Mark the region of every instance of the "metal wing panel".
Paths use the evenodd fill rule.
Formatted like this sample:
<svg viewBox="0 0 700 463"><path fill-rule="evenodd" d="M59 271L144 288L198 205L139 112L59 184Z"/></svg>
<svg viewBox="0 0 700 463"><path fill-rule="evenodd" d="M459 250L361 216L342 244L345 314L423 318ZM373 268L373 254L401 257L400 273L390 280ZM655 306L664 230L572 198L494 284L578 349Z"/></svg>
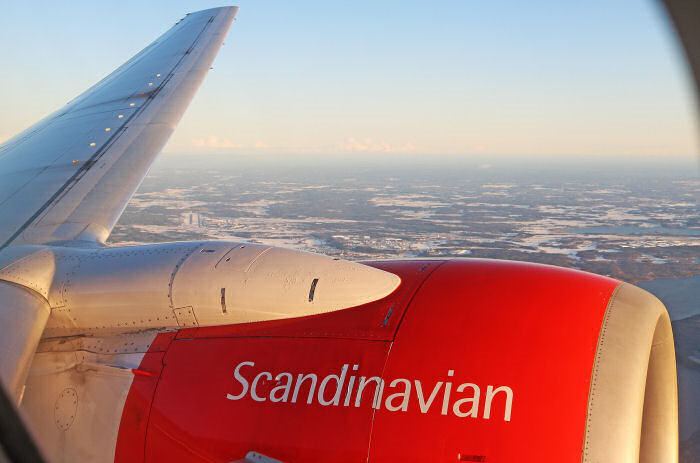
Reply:
<svg viewBox="0 0 700 463"><path fill-rule="evenodd" d="M209 69L237 12L234 6L201 11L187 16L162 36L111 74L61 109L0 146L0 249L12 244L38 244L57 241L86 240L104 242L132 195L138 187L155 157L168 139Z"/></svg>

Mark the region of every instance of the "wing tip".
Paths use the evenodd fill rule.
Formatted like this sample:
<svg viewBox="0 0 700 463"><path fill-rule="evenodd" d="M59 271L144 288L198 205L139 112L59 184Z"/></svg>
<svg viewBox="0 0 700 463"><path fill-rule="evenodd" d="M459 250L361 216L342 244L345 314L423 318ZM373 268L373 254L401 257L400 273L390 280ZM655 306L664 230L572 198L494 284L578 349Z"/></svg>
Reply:
<svg viewBox="0 0 700 463"><path fill-rule="evenodd" d="M228 6L224 6L194 11L189 13L185 16L201 15L208 14L215 14L226 13L230 14L234 16L238 13L239 7L230 5Z"/></svg>
<svg viewBox="0 0 700 463"><path fill-rule="evenodd" d="M239 10L239 6L221 6L223 7L218 7L195 11L186 14L178 23L186 20L190 21L202 16L209 16L222 18L225 23L231 24L234 20Z"/></svg>

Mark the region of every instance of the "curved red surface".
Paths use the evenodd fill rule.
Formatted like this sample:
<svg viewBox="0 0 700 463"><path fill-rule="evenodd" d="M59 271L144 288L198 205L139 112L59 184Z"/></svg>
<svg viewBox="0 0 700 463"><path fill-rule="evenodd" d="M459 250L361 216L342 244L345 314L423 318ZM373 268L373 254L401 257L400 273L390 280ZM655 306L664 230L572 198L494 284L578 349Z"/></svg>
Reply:
<svg viewBox="0 0 700 463"><path fill-rule="evenodd" d="M439 268L423 286L412 302L394 342L384 374L387 378L411 376L453 383L453 391L461 382L479 385L481 395L478 417L458 417L451 412L422 414L415 406L404 413L378 410L375 416L370 457L371 462L420 461L458 461L458 455L483 457L483 461L506 462L580 462L591 372L602 319L616 281L584 273L546 266L494 261L452 261ZM511 420L505 422L502 396L495 398L489 419L484 419L484 394L488 385L510 387L513 392ZM454 370L453 380L447 376L448 370ZM455 394L455 397L467 397L471 394Z"/></svg>
<svg viewBox="0 0 700 463"><path fill-rule="evenodd" d="M152 402L160 374L163 367L163 358L169 344L174 337L176 333L166 333L157 335L149 348L149 352L145 354L138 369L133 371L134 378L126 399L121 419L115 452L115 462L122 463L134 463L143 462L147 429Z"/></svg>
<svg viewBox="0 0 700 463"><path fill-rule="evenodd" d="M457 260L445 262L386 262L371 264L399 274L403 282L395 293L381 301L333 313L290 320L184 330L168 345L157 386L151 402L140 399L144 385L135 381L126 403L116 456L145 454L145 461L236 461L252 450L285 462L406 461L580 461L590 377L600 326L610 296L618 282L591 274L541 265L487 260ZM271 402L273 389L284 381L269 380L265 373L316 374L319 382L326 377L341 374L343 365L358 383L361 377L380 376L385 382L381 401L371 407L376 384L372 382L356 405L357 382L347 402L323 406L316 392L309 397L307 384L300 387L298 402ZM256 401L233 376L238 365L247 384L262 373L256 386ZM506 415L507 391L501 389L486 408L488 386L512 390L510 416ZM143 407L151 407L146 433L141 431L142 422L128 417L144 416ZM456 416L455 401L462 400L457 412L473 411L475 416ZM329 385L325 401L336 391ZM481 390L478 402L474 396L475 386ZM406 383L411 383L411 391L406 395ZM433 402L425 404L434 390Z"/></svg>

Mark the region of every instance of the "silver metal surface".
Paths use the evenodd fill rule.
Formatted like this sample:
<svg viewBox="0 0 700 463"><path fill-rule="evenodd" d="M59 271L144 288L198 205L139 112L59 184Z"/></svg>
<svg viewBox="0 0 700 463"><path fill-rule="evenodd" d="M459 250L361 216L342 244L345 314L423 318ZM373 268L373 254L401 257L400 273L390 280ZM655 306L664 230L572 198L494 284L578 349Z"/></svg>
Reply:
<svg viewBox="0 0 700 463"><path fill-rule="evenodd" d="M18 402L36 349L49 317L50 310L47 302L37 293L12 283L6 282L0 282L0 379L11 398Z"/></svg>
<svg viewBox="0 0 700 463"><path fill-rule="evenodd" d="M0 280L23 286L48 302L52 312L43 334L44 338L84 335L103 337L118 333L137 332L149 329L169 329L230 324L311 315L361 305L387 296L399 286L400 278L394 274L361 264L310 253L249 243L215 242L177 242L150 245L104 248L77 248L45 246L12 246L0 252ZM222 310L222 296L227 295L226 310ZM313 286L313 298L308 294Z"/></svg>
<svg viewBox="0 0 700 463"><path fill-rule="evenodd" d="M138 187L155 157L164 145L208 71L238 10L234 7L222 7L190 14L150 45L103 80L59 110L0 146L0 243L0 249L13 244L79 240L104 242L130 198Z"/></svg>

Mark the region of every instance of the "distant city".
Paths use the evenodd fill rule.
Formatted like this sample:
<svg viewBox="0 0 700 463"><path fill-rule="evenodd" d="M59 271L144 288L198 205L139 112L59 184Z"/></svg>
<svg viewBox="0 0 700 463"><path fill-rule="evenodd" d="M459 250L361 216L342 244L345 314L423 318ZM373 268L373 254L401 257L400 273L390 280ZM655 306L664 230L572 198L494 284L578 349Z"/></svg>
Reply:
<svg viewBox="0 0 700 463"><path fill-rule="evenodd" d="M609 163L498 162L422 158L378 160L365 156L357 159L285 158L163 156L154 166L111 234L111 244L117 245L182 240L215 240L248 241L294 248L354 260L442 257L467 257L524 260L580 269L635 283L656 294L666 304L673 320L679 371L681 463L700 462L700 205L700 176L696 165Z"/></svg>

